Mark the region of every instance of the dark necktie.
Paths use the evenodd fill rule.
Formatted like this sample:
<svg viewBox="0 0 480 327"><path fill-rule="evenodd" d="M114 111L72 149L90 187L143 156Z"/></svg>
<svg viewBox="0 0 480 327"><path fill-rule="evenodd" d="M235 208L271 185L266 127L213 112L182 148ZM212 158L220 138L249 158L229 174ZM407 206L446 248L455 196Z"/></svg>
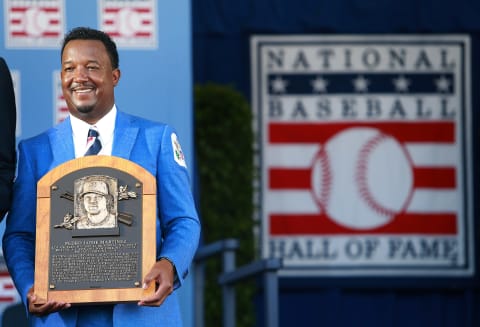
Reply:
<svg viewBox="0 0 480 327"><path fill-rule="evenodd" d="M90 128L88 132L88 136L87 143L88 148L85 154L85 156L91 155L95 155L99 153L102 147L99 137L99 135L98 131L92 128Z"/></svg>

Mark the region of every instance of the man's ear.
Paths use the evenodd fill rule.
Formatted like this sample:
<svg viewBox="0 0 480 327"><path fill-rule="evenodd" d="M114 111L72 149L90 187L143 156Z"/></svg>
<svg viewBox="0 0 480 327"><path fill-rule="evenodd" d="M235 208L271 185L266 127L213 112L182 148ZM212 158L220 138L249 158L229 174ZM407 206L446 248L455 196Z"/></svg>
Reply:
<svg viewBox="0 0 480 327"><path fill-rule="evenodd" d="M121 72L120 69L117 68L112 71L113 83L114 86L118 86L117 85L119 81L121 76Z"/></svg>

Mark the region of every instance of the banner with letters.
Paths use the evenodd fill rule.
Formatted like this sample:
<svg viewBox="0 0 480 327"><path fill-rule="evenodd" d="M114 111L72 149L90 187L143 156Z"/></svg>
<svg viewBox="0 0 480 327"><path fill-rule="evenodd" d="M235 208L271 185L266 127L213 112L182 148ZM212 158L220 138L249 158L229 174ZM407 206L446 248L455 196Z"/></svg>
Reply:
<svg viewBox="0 0 480 327"><path fill-rule="evenodd" d="M282 276L399 276L469 277L475 273L472 200L472 157L470 89L470 37L459 35L358 35L261 36L251 38L252 80L252 101L258 138L259 194L262 258L283 258Z"/></svg>

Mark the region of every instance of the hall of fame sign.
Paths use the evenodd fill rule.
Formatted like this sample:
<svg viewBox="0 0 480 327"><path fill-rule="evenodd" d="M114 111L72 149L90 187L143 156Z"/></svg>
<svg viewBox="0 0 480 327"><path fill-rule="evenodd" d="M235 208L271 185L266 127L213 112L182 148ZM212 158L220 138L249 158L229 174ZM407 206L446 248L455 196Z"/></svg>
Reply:
<svg viewBox="0 0 480 327"><path fill-rule="evenodd" d="M403 35L358 36L254 36L251 41L253 107L258 138L260 183L259 201L262 224L262 257L283 257L284 269L279 273L284 276L471 276L474 272L470 85L470 39L461 35L437 36Z"/></svg>
<svg viewBox="0 0 480 327"><path fill-rule="evenodd" d="M65 29L65 4L64 0L4 0L4 21L6 48L22 48L26 49L39 48L58 48L64 35Z"/></svg>
<svg viewBox="0 0 480 327"><path fill-rule="evenodd" d="M157 25L157 0L98 0L99 18L99 28L109 34L115 41L119 48L146 49L156 49L158 46Z"/></svg>

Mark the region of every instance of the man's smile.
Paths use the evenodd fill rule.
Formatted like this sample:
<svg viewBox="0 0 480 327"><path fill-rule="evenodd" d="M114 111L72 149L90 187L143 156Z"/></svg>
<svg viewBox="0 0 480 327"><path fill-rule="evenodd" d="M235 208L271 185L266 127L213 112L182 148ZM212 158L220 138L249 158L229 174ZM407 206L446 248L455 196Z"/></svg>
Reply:
<svg viewBox="0 0 480 327"><path fill-rule="evenodd" d="M75 87L77 88L72 88L72 92L79 93L88 93L94 91L94 87Z"/></svg>

